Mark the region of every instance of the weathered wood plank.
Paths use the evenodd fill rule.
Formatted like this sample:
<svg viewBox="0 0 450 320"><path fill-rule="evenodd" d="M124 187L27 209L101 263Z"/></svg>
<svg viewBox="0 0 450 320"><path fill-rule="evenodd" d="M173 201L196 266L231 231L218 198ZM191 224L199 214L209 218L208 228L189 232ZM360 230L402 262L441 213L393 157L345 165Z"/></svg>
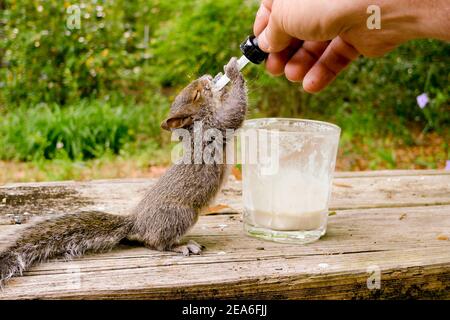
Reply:
<svg viewBox="0 0 450 320"><path fill-rule="evenodd" d="M150 187L156 180L133 179L133 180L102 180L90 182L67 182L27 184L12 184L0 187L0 217L9 214L22 214L27 213L39 215L48 215L63 212L75 212L81 210L95 210L106 211L119 214L126 214L137 202L146 188ZM439 205L450 204L450 174L433 175L428 174L407 176L392 174L392 176L340 178L339 174L334 180L330 210L359 208L417 206L424 205ZM218 203L226 203L231 207L230 212L242 212L241 193L241 182L231 179L217 200Z"/></svg>
<svg viewBox="0 0 450 320"><path fill-rule="evenodd" d="M248 257L275 256L283 247L283 256L287 256L291 250L295 255L299 252L303 255L331 255L375 251L384 251L392 249L429 247L431 245L450 245L450 241L437 240L439 235L446 235L450 237L450 206L401 208L400 212L397 208L385 208L365 209L363 216L360 210L349 210L337 211L336 215L329 217L329 221L327 235L317 242L304 246L291 245L268 242L245 236L243 232L240 216L235 214L231 215L203 216L188 236L207 245L209 249L217 249L218 257L213 261L230 258L229 254L237 253L238 257L243 253ZM155 254L159 256L172 256L172 253L162 253L155 251L148 251L143 248L144 255ZM13 231L26 226L8 226L9 232L17 233ZM96 260L99 255L91 255L87 260ZM6 245L6 241L1 241L0 248ZM101 260L109 255L103 254ZM265 248L259 251L255 248Z"/></svg>
<svg viewBox="0 0 450 320"><path fill-rule="evenodd" d="M241 210L239 183L232 180L217 201L232 207L227 214L203 216L188 236L207 246L206 251L201 256L185 257L135 247L123 246L108 253L87 256L70 262L54 261L40 265L27 272L24 277L14 279L0 295L2 299L68 298L72 299L137 298L147 299L170 298L288 298L296 299L315 298L450 298L450 240L440 240L450 236L450 175L416 174L406 175L394 173L387 177L348 177L335 179L332 207L337 209L336 215L330 216L328 234L318 242L303 246L285 245L262 241L245 236L239 214L231 213ZM138 201L141 193L153 182L144 180L79 182L12 185L0 188L0 215L4 217L10 208L48 215L58 211L72 212L89 209L103 210L124 214ZM26 225L0 225L0 249L6 246ZM369 290L366 284L369 266L378 266L381 272L381 290ZM12 199L2 203L2 196ZM50 206L46 207L46 197L50 199Z"/></svg>
<svg viewBox="0 0 450 320"><path fill-rule="evenodd" d="M74 272L78 266L70 263L64 273L27 276L13 281L0 296L7 299L50 299L54 298L101 299L109 298L122 299L130 298L151 299L180 298L200 299L215 298L289 298L293 299L336 298L352 299L357 298L450 298L450 289L448 285L450 279L449 264L441 256L444 250L431 248L425 258L430 260L427 269L417 266L421 261L415 250L397 250L384 253L361 253L357 255L345 255L318 257L309 257L306 265L303 259L276 257L266 260L239 261L188 265L159 265L152 267L143 264L131 269L105 270L97 270L93 272L81 269L79 276ZM369 276L367 267L378 265L382 271L380 290L368 290L366 283ZM380 264L381 260L396 261L394 266L385 263ZM320 266L325 264L332 266L325 270ZM403 257L398 261L397 256Z"/></svg>
<svg viewBox="0 0 450 320"><path fill-rule="evenodd" d="M338 211L336 215L331 217L327 236L318 242L306 246L284 245L262 241L244 236L238 215L230 216L223 215L201 217L199 223L188 236L206 245L207 249L203 255L187 258L140 248L122 247L109 253L88 256L71 262L57 261L44 264L34 268L23 277L13 280L0 297L5 298L195 298L201 293L202 298L246 297L251 298L329 298L412 297L449 297L450 287L450 240L437 240L438 235L450 235L450 206L403 208L400 213L397 208L365 209L364 218L359 210ZM378 266L382 273L381 290L367 290L368 266Z"/></svg>
<svg viewBox="0 0 450 320"><path fill-rule="evenodd" d="M365 177L383 177L406 176L413 176L436 175L450 175L450 171L442 170L435 170L429 169L431 170L386 170L364 171L338 172L334 175L339 178Z"/></svg>

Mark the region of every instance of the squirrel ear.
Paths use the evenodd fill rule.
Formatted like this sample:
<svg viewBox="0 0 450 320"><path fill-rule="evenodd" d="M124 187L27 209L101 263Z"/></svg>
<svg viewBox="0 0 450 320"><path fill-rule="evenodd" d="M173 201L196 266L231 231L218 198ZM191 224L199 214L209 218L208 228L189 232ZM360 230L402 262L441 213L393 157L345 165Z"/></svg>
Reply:
<svg viewBox="0 0 450 320"><path fill-rule="evenodd" d="M171 129L175 129L184 127L193 123L193 119L190 117L173 117L167 119L162 122L161 127L162 129L170 131Z"/></svg>

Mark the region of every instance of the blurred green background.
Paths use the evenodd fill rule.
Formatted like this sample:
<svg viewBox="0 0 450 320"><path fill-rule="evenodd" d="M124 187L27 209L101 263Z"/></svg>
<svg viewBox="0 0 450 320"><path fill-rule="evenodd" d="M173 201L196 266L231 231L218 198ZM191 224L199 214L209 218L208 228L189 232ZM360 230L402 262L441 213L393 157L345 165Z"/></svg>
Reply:
<svg viewBox="0 0 450 320"><path fill-rule="evenodd" d="M169 134L160 132L159 125L178 90L201 74L217 74L232 56L239 55L239 43L250 33L259 0L160 0L112 1L88 0L76 2L57 0L0 0L0 166L3 172L0 181L19 180L78 179L130 175L130 170L145 174L151 166L168 164L169 158ZM450 106L449 102L450 44L431 40L422 40L405 44L387 56L377 59L361 58L350 66L327 90L315 95L306 94L299 86L281 78L273 78L267 75L262 67L250 66L245 71L250 97L250 117L273 116L313 118L337 123L343 130L338 166L339 170L351 170L407 168L443 168L449 156L449 140ZM417 106L416 97L423 93L428 94L429 102L423 110ZM72 5L79 5L80 25L76 25L76 11Z"/></svg>

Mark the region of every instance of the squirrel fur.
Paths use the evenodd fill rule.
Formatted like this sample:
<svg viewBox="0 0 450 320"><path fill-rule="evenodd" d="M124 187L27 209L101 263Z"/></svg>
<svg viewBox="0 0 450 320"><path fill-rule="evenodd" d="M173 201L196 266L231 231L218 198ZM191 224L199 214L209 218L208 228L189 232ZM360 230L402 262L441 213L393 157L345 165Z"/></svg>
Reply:
<svg viewBox="0 0 450 320"><path fill-rule="evenodd" d="M123 240L137 240L147 247L154 250L179 252L185 255L201 253L202 246L193 241L180 245L180 240L196 222L201 209L207 206L218 192L226 177L226 163L192 163L176 163L150 188L129 215L122 216L101 212L84 212L76 214L67 214L38 223L26 229L13 244L0 253L0 287L12 277L20 275L34 265L52 258L62 257L67 259L80 256L87 252L102 252L110 250ZM207 75L195 80L182 90L173 102L167 119L161 124L162 128L169 131L181 128L186 129L192 137L195 122L200 121L204 129L214 128L224 132L228 129L238 129L244 121L247 108L247 93L244 79L239 71L236 58L232 58L224 69L232 84L221 91L213 91L213 78ZM206 147L212 141L202 141L202 147ZM223 148L224 155L226 147L225 142ZM191 160L195 155L191 152Z"/></svg>

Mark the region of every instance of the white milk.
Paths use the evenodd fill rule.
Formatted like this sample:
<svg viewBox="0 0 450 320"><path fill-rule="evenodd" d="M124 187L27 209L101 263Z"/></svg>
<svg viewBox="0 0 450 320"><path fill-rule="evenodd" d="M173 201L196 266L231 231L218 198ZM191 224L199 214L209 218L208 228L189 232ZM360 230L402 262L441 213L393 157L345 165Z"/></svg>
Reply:
<svg viewBox="0 0 450 320"><path fill-rule="evenodd" d="M328 213L327 207L330 190L330 182L328 177L324 177L318 178L308 173L302 172L296 168L284 168L274 175L261 175L257 165L249 165L245 167L243 183L243 197L246 220L254 226L268 228L273 230L286 231L314 230L325 226Z"/></svg>
<svg viewBox="0 0 450 320"><path fill-rule="evenodd" d="M273 241L292 243L307 243L318 240L326 231L328 212L328 205L339 139L340 129L333 125L321 122L296 119L258 119L246 121L244 129L240 136L241 147L244 217L244 228L249 235Z"/></svg>

